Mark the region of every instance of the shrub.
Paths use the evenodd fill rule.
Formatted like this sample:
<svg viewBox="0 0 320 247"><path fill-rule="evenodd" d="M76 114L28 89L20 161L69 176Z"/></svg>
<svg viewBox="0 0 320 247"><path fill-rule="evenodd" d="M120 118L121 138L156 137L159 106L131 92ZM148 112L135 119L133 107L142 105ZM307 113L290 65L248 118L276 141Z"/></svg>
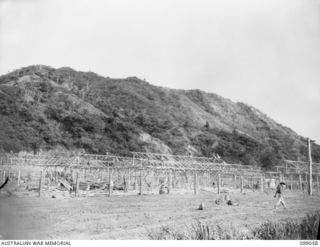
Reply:
<svg viewBox="0 0 320 247"><path fill-rule="evenodd" d="M301 221L289 219L281 222L275 222L269 221L265 222L253 230L253 235L255 239L271 240L302 239L317 239L317 234L319 221L319 217L320 211L313 214L307 214Z"/></svg>
<svg viewBox="0 0 320 247"><path fill-rule="evenodd" d="M307 239L317 239L317 234L320 215L320 211L312 214L308 214L301 220L288 219L278 222L267 221L252 229L247 231L241 231L239 228L232 225L227 226L223 225L209 225L198 220L187 227L186 230L178 231L168 226L162 227L157 231L149 232L148 237L151 239L174 239L178 240L182 239L187 240L187 239L198 240L224 240L235 239L239 240L250 239L273 240L284 240Z"/></svg>

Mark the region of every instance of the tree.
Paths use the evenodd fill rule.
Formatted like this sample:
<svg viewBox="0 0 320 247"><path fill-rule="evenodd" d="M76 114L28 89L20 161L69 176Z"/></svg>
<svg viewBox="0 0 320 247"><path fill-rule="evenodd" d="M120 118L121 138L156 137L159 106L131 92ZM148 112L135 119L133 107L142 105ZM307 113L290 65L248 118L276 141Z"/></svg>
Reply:
<svg viewBox="0 0 320 247"><path fill-rule="evenodd" d="M264 150L263 151L260 157L260 161L262 165L262 169L263 168L267 170L271 170L278 162L277 161L276 154L275 150L271 147L269 147Z"/></svg>

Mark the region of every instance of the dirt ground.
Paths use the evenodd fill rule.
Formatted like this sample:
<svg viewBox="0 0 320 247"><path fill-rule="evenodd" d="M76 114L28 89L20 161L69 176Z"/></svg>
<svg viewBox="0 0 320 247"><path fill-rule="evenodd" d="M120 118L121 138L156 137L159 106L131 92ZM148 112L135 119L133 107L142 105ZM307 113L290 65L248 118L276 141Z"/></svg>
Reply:
<svg viewBox="0 0 320 247"><path fill-rule="evenodd" d="M288 209L279 208L274 210L275 199L272 192L267 193L253 192L244 194L236 193L230 194L232 200L240 201L240 206L215 205L218 194L202 191L197 195L192 194L148 195L140 196L136 195L107 197L103 194L95 197L71 198L54 198L20 197L0 195L0 239L125 239L147 239L150 232L159 230L161 226L182 227L198 219L212 223L221 223L244 227L258 224L268 220L278 220L288 218L297 218L305 216L309 212L320 209L320 194L311 197L299 192L287 192L285 196ZM204 211L196 210L202 201L205 206Z"/></svg>

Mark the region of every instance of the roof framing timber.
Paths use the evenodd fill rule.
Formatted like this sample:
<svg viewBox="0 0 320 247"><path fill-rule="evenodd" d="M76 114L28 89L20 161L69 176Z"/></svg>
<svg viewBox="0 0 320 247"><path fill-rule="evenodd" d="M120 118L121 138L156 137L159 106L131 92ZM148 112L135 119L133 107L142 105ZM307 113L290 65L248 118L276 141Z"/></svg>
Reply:
<svg viewBox="0 0 320 247"><path fill-rule="evenodd" d="M229 164L225 162L218 156L214 156L210 158L204 157L181 156L177 155L152 153L142 153L134 152L131 157L123 157L110 154L103 155L89 154L83 154L78 156L68 157L63 157L59 156L55 157L51 157L38 155L28 155L16 157L16 156L10 158L10 165L27 166L61 167L66 167L76 169L102 169L110 167L116 169L130 168L135 169L167 170L184 171L207 171L209 172L226 174L227 173L243 175L248 174L246 175L262 174L261 170L255 167L237 164Z"/></svg>

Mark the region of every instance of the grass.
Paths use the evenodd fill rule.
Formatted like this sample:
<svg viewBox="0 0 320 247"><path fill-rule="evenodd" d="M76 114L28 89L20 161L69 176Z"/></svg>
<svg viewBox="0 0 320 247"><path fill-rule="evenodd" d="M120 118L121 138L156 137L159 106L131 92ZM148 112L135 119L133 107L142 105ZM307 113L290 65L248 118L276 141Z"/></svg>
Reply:
<svg viewBox="0 0 320 247"><path fill-rule="evenodd" d="M179 232L171 227L167 226L162 226L159 231L150 231L148 234L149 239L156 240L226 240L239 239L243 240L247 239L251 239L247 233L240 230L232 225L227 226L217 225L209 225L206 223L198 220L186 227L185 231Z"/></svg>
<svg viewBox="0 0 320 247"><path fill-rule="evenodd" d="M312 214L308 214L300 221L296 220L288 219L282 222L273 222L269 221L265 222L257 228L253 230L253 234L254 238L258 239L269 240L281 240L312 239L316 239L317 237L318 226L320 218L320 211Z"/></svg>
<svg viewBox="0 0 320 247"><path fill-rule="evenodd" d="M232 225L227 226L219 225L210 225L204 222L198 220L190 225L183 231L176 231L173 227L165 226L161 227L159 231L150 231L148 234L149 239L156 240L232 240L247 240L251 239L264 240L278 240L317 239L317 234L320 217L320 211L311 214L307 214L302 220L292 219L289 218L280 222L267 221L251 229L247 229L247 231L241 230L239 228Z"/></svg>

